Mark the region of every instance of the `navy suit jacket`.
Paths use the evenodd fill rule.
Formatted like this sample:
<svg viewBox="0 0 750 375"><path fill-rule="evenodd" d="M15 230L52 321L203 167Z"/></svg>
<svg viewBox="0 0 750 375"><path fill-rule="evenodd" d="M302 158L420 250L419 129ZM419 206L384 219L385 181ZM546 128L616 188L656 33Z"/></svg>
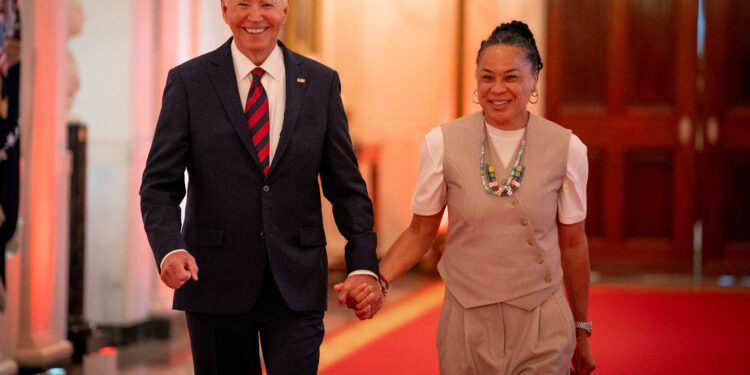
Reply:
<svg viewBox="0 0 750 375"><path fill-rule="evenodd" d="M218 49L180 65L169 71L160 113L140 188L142 215L147 236L158 265L167 253L176 249L186 249L195 257L199 270L199 282L190 281L175 291L174 308L193 312L216 313L243 313L252 309L263 282L265 272L271 271L283 298L290 308L297 311L322 311L326 309L327 277L326 243L321 212L320 188L331 203L338 229L347 240L345 255L347 271L363 269L377 273L376 236L373 230L373 209L353 151L341 98L339 76L334 70L289 50L281 42L286 72L286 104L282 133L267 177L263 175L240 102L230 49L231 38ZM181 226L179 204L187 193L184 222ZM186 190L184 181L184 170L189 176Z"/></svg>

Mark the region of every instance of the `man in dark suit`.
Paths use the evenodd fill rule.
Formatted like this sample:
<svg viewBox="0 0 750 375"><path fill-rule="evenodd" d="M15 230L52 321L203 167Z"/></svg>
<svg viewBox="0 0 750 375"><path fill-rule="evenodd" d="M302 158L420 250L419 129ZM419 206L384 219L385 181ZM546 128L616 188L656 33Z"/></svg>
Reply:
<svg viewBox="0 0 750 375"><path fill-rule="evenodd" d="M258 345L259 340L266 368L270 374L308 374L317 372L327 290L327 268L326 243L321 214L320 185L326 198L332 202L336 224L347 241L345 256L348 275L342 295L355 291L370 295L370 308L356 314L361 319L371 318L381 306L382 295L377 276L378 271L372 206L354 156L340 93L340 83L336 71L291 51L278 41L278 34L288 15L288 0L221 0L222 14L234 37L216 50L182 64L169 72L161 109L140 190L144 226L164 283L175 289L174 308L186 311L196 374L261 373ZM187 198L183 225L179 205L186 193ZM184 182L185 169L189 173L187 191ZM361 283L368 284L363 293Z"/></svg>

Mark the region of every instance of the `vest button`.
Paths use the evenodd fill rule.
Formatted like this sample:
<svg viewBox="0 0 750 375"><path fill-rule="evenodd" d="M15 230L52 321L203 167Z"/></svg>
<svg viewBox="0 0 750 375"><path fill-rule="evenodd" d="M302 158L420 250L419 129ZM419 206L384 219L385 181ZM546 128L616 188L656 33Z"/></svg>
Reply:
<svg viewBox="0 0 750 375"><path fill-rule="evenodd" d="M521 221L521 225L523 226L527 226L529 223L530 222L526 219L522 219Z"/></svg>
<svg viewBox="0 0 750 375"><path fill-rule="evenodd" d="M545 279L545 282L550 283L552 281L551 276L547 276Z"/></svg>
<svg viewBox="0 0 750 375"><path fill-rule="evenodd" d="M544 259L542 258L540 258L537 260L538 264L542 264L544 263Z"/></svg>
<svg viewBox="0 0 750 375"><path fill-rule="evenodd" d="M264 185L262 188L263 192L268 192L270 191L270 187L268 185Z"/></svg>
<svg viewBox="0 0 750 375"><path fill-rule="evenodd" d="M533 239L529 239L528 242L528 243L530 246L534 246L535 243Z"/></svg>

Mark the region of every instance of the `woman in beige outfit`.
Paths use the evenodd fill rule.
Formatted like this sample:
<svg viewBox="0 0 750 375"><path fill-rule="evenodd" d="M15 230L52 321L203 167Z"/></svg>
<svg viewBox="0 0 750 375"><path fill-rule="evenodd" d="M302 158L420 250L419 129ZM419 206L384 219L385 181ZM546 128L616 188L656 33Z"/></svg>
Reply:
<svg viewBox="0 0 750 375"><path fill-rule="evenodd" d="M433 243L445 208L449 211L449 225L445 250L437 269L447 284L437 337L441 374L568 374L571 364L576 374L589 374L595 367L588 340L592 328L587 316L589 283L588 245L585 233L587 162L585 145L567 129L528 112L525 105L538 99L537 83L542 64L533 35L524 22L512 21L496 28L478 50L475 96L482 110L435 128L427 134L420 158L420 171L412 206L414 215L411 223L392 246L380 264L381 281L395 281L416 264ZM347 302L352 308L369 309L367 296L372 292L363 286L350 294ZM567 302L562 290L563 284L567 292Z"/></svg>

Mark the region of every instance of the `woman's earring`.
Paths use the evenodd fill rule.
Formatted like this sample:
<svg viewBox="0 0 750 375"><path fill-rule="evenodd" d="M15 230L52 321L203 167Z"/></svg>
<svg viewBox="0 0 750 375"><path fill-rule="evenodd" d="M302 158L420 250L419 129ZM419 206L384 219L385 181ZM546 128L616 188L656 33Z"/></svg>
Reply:
<svg viewBox="0 0 750 375"><path fill-rule="evenodd" d="M478 89L474 89L472 93L472 102L476 104L479 104L478 97Z"/></svg>
<svg viewBox="0 0 750 375"><path fill-rule="evenodd" d="M531 93L531 96L529 100L529 103L533 104L537 104L539 101L539 93L538 89L535 88Z"/></svg>

